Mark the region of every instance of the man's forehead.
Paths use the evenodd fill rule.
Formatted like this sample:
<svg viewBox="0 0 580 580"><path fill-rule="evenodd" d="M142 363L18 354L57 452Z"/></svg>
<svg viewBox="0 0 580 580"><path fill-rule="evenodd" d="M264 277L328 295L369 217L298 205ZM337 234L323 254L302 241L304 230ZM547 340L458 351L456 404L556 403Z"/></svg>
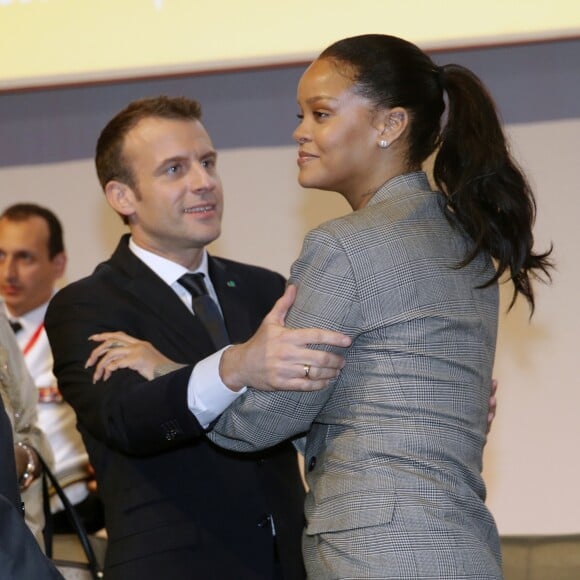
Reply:
<svg viewBox="0 0 580 580"><path fill-rule="evenodd" d="M133 139L138 140L146 140L151 141L172 136L189 136L197 138L205 138L211 142L209 135L200 120L196 119L181 118L147 117L140 120L127 134L126 141Z"/></svg>
<svg viewBox="0 0 580 580"><path fill-rule="evenodd" d="M124 140L123 153L127 161L150 158L152 162L157 162L164 158L169 158L186 154L204 155L215 150L207 132L199 120L191 119L169 119L157 117L148 117L143 119L128 132Z"/></svg>
<svg viewBox="0 0 580 580"><path fill-rule="evenodd" d="M24 246L38 243L47 244L50 234L49 227L45 220L39 216L33 216L23 219L13 220L5 217L0 219L0 242L6 243L11 241Z"/></svg>

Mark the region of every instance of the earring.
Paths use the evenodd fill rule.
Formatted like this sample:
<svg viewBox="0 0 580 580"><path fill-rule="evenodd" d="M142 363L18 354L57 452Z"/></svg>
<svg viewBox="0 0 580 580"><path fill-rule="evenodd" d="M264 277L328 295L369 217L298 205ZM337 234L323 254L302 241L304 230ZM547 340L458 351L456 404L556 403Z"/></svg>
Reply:
<svg viewBox="0 0 580 580"><path fill-rule="evenodd" d="M389 143L387 140L383 139L381 140L380 140L378 144L381 149L386 149L389 147Z"/></svg>

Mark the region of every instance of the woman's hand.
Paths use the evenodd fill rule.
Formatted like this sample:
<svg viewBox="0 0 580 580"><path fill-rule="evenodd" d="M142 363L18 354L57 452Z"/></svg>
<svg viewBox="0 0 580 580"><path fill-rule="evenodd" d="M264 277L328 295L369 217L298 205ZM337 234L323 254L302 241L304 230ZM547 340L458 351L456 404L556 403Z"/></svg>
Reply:
<svg viewBox="0 0 580 580"><path fill-rule="evenodd" d="M130 368L149 380L183 367L184 365L175 362L161 354L151 343L137 339L121 331L116 332L108 332L92 335L88 339L100 343L91 353L86 363L85 369L97 364L92 378L94 383L100 380L108 380L113 372L122 368Z"/></svg>

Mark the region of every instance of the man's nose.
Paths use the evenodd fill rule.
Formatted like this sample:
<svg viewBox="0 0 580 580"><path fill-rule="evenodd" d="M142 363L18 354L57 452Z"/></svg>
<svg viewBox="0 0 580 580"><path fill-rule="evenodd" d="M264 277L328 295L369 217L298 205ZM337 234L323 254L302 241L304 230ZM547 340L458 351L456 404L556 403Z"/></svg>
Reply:
<svg viewBox="0 0 580 580"><path fill-rule="evenodd" d="M215 187L215 179L202 164L193 164L189 177L189 185L192 192L211 190Z"/></svg>
<svg viewBox="0 0 580 580"><path fill-rule="evenodd" d="M17 278L17 264L16 260L10 257L6 257L4 260L0 261L0 274L4 279L9 280Z"/></svg>

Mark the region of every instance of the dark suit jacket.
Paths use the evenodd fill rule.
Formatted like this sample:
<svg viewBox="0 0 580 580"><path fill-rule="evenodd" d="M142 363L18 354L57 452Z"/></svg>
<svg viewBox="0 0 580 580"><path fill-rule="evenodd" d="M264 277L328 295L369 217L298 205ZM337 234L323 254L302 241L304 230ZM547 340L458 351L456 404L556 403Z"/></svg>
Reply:
<svg viewBox="0 0 580 580"><path fill-rule="evenodd" d="M45 322L55 361L55 372L63 395L75 410L105 506L109 545L106 560L106 578L176 578L271 579L278 554L286 578L303 578L299 539L303 525L303 491L294 450L287 442L265 453L241 456L218 448L206 439L203 430L187 408L187 387L192 365L149 382L130 370L117 371L107 382L91 383L92 370L83 367L93 345L87 336L102 331L123 330L136 337L150 342L174 361L193 364L214 352L208 335L197 319L190 313L170 287L129 250L125 236L110 260L98 266L92 275L60 290L49 306ZM232 342L247 340L284 289L284 278L268 270L210 257L210 275L219 298ZM277 540L274 546L269 515L274 519Z"/></svg>

